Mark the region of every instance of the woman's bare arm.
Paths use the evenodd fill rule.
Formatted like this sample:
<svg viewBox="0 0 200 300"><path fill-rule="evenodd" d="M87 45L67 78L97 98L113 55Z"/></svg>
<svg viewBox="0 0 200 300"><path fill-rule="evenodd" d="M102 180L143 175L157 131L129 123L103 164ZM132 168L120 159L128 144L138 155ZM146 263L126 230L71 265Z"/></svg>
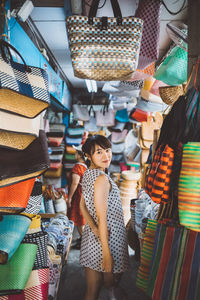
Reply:
<svg viewBox="0 0 200 300"><path fill-rule="evenodd" d="M109 245L108 237L107 218L108 197L110 188L110 184L108 178L104 175L103 174L99 176L95 182L94 187L94 202L96 210L96 212L98 220L98 225L99 235L101 243L103 254L103 266L102 266L105 272L107 272L111 273L112 271L113 265L113 261L110 250Z"/></svg>
<svg viewBox="0 0 200 300"><path fill-rule="evenodd" d="M80 176L77 174L73 173L72 176L72 181L68 195L68 199L67 201L70 208L71 206L71 204L72 198L77 188L80 181Z"/></svg>

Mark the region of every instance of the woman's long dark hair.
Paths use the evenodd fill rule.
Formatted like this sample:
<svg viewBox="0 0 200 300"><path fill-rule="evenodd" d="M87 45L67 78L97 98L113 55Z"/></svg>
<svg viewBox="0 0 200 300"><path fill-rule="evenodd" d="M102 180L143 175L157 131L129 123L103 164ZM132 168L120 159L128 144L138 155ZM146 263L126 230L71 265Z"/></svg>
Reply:
<svg viewBox="0 0 200 300"><path fill-rule="evenodd" d="M106 149L111 148L111 143L105 136L101 135L94 135L90 137L86 139L86 141L82 147L82 150L84 154L88 154L91 157L95 150L95 145L99 145L101 148ZM88 160L86 162L89 168L90 164L90 161Z"/></svg>

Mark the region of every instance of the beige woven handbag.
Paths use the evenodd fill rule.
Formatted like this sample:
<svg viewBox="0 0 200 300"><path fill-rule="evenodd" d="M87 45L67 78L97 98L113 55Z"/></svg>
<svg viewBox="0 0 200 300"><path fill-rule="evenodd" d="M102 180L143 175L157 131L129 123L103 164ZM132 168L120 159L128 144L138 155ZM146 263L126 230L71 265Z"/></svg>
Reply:
<svg viewBox="0 0 200 300"><path fill-rule="evenodd" d="M74 15L67 17L66 21L68 36L70 47L73 67L75 76L80 78L91 79L101 81L117 80L126 79L130 79L137 66L142 34L143 20L132 16L122 18L121 11L117 0L111 0L113 11L115 17L96 17L97 8L99 4L99 0L94 0L92 3L88 18L87 16Z"/></svg>
<svg viewBox="0 0 200 300"><path fill-rule="evenodd" d="M178 99L180 96L184 94L184 89L183 85L178 85L180 86L171 86L159 87L160 98L161 97L163 101L163 102L169 105L173 105Z"/></svg>

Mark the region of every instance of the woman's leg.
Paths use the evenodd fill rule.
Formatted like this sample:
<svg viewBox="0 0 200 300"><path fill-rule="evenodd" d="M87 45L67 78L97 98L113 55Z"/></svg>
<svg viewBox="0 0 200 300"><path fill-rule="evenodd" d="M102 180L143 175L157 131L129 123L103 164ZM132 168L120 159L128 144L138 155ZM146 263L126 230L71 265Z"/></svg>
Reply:
<svg viewBox="0 0 200 300"><path fill-rule="evenodd" d="M126 293L123 288L119 285L121 280L121 278L123 274L124 273L115 273L113 276L114 280L113 281L113 286L109 288L108 293L109 291L109 299L112 300L124 300L128 299Z"/></svg>
<svg viewBox="0 0 200 300"><path fill-rule="evenodd" d="M97 300L98 298L103 281L103 276L101 272L98 272L89 268L85 268L86 285L86 291L85 295L84 300Z"/></svg>

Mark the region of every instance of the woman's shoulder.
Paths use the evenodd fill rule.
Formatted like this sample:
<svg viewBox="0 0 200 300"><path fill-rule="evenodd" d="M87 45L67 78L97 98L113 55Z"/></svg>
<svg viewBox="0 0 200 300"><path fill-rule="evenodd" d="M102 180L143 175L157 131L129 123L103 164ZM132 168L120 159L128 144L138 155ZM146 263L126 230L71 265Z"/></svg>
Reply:
<svg viewBox="0 0 200 300"><path fill-rule="evenodd" d="M87 169L84 174L84 178L88 178L96 180L97 177L102 174L103 176L103 174L106 175L104 172L98 169Z"/></svg>

